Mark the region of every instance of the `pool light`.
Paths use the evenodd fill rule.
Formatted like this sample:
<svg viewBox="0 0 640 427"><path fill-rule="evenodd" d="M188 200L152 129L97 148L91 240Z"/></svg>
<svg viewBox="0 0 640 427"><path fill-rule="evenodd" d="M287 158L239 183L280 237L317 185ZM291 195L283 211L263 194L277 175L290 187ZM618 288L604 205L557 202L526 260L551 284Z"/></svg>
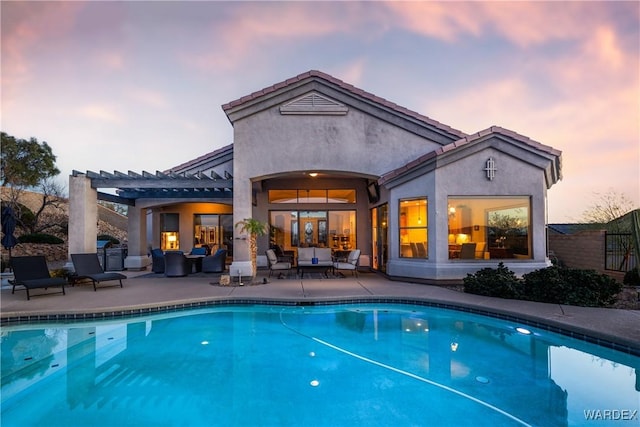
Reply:
<svg viewBox="0 0 640 427"><path fill-rule="evenodd" d="M531 333L531 331L525 328L521 327L517 327L516 330L518 332L524 335L530 335Z"/></svg>
<svg viewBox="0 0 640 427"><path fill-rule="evenodd" d="M208 345L209 343L210 342L205 340L201 342L201 345Z"/></svg>
<svg viewBox="0 0 640 427"><path fill-rule="evenodd" d="M313 387L317 387L319 385L319 381L314 379L315 380L310 381L310 385Z"/></svg>

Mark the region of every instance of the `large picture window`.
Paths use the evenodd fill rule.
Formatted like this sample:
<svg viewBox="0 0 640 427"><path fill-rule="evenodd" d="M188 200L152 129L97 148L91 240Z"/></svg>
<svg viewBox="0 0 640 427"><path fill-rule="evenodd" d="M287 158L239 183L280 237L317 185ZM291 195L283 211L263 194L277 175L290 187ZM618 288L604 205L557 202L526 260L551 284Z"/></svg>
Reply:
<svg viewBox="0 0 640 427"><path fill-rule="evenodd" d="M515 197L449 197L448 202L448 229L449 259L530 259L532 250L531 235L530 198L525 195Z"/></svg>
<svg viewBox="0 0 640 427"><path fill-rule="evenodd" d="M424 259L428 258L428 238L427 215L427 198L415 198L413 199L401 199L399 202L399 225L400 247L400 258L419 258Z"/></svg>
<svg viewBox="0 0 640 427"><path fill-rule="evenodd" d="M270 234L271 245L278 245L284 250L289 250L298 247L330 247L337 250L348 250L356 247L356 210L339 211L335 210L327 211L270 211Z"/></svg>

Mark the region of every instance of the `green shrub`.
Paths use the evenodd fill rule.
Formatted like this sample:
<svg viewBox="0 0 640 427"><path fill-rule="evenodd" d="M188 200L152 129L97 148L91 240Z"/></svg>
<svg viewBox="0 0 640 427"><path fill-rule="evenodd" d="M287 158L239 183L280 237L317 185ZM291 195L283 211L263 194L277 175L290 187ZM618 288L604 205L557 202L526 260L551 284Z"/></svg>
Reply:
<svg viewBox="0 0 640 427"><path fill-rule="evenodd" d="M67 270L64 269L64 268L60 268L58 269L50 270L50 273L51 277L58 278L67 278L68 274Z"/></svg>
<svg viewBox="0 0 640 427"><path fill-rule="evenodd" d="M120 243L120 241L116 238L112 236L104 234L97 236L97 240L102 241L109 241L114 245L116 245Z"/></svg>
<svg viewBox="0 0 640 427"><path fill-rule="evenodd" d="M57 244L61 244L65 241L53 235L42 233L36 233L32 234L26 234L18 237L18 243L36 243Z"/></svg>
<svg viewBox="0 0 640 427"><path fill-rule="evenodd" d="M621 284L609 276L590 270L563 268L553 266L523 275L524 287L524 299L542 302L583 306L606 306L615 302L616 295L622 290Z"/></svg>
<svg viewBox="0 0 640 427"><path fill-rule="evenodd" d="M515 299L519 298L522 294L522 284L515 274L506 267L501 261L496 269L490 268L485 268L480 270L474 274L468 274L463 280L465 292L479 295Z"/></svg>
<svg viewBox="0 0 640 427"><path fill-rule="evenodd" d="M636 267L626 272L623 279L623 284L629 286L640 287L640 275L638 267Z"/></svg>
<svg viewBox="0 0 640 427"><path fill-rule="evenodd" d="M523 275L523 282L524 298L528 300L542 302L564 304L566 299L565 296L568 286L561 272L565 269L554 265L550 267L533 271L533 272Z"/></svg>

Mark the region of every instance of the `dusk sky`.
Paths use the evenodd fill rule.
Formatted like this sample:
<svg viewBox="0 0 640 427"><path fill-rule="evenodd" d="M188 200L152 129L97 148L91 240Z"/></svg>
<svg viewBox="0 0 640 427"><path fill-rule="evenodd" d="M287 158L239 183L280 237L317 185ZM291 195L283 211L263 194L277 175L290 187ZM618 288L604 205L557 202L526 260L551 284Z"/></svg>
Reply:
<svg viewBox="0 0 640 427"><path fill-rule="evenodd" d="M2 131L18 138L36 138L51 145L66 188L71 171L162 171L232 143L234 130L222 110L221 105L314 68L357 87L467 133L474 133L496 124L563 152L563 179L549 190L549 222L574 222L599 199L597 194L615 190L640 207L640 2L296 2L23 2L1 1Z"/></svg>

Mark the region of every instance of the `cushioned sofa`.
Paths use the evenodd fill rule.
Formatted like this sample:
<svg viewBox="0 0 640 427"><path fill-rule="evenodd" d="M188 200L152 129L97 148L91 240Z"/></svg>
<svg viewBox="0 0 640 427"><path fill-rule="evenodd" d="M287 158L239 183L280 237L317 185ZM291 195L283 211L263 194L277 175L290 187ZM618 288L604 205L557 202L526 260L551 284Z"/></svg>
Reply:
<svg viewBox="0 0 640 427"><path fill-rule="evenodd" d="M333 262L331 248L320 248L313 247L309 248L298 248L297 271L302 277L304 273L304 269L317 268L325 267L325 275L327 270L333 268Z"/></svg>

